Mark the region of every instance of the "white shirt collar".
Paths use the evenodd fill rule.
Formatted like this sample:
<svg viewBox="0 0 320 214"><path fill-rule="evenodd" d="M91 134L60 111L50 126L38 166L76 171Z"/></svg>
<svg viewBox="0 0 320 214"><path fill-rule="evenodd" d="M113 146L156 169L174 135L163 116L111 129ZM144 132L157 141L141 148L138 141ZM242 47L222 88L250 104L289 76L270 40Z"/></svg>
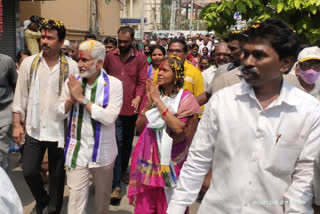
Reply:
<svg viewBox="0 0 320 214"><path fill-rule="evenodd" d="M284 79L283 82L280 93L280 96L275 100L273 105L272 106L280 105L283 103L284 103L290 106L294 106L298 105L298 104L295 98L292 93L294 86L293 86L285 81ZM240 89L236 92L236 96L239 96L248 95L257 101L253 88L243 80L242 81L239 88Z"/></svg>

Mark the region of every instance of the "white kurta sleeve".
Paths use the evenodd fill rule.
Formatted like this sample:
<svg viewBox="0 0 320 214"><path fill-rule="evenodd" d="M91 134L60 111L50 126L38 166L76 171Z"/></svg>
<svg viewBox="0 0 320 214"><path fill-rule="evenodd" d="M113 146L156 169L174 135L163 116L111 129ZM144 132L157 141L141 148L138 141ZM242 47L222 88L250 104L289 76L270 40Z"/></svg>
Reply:
<svg viewBox="0 0 320 214"><path fill-rule="evenodd" d="M320 206L320 154L319 151L315 159L314 164L314 177L313 181L314 195L314 203L319 206Z"/></svg>
<svg viewBox="0 0 320 214"><path fill-rule="evenodd" d="M285 214L296 213L313 214L313 210L312 206L313 200L313 189L312 185L314 165L314 160L319 150L320 129L320 125L319 108L315 110L312 118L306 118L306 120L313 120L312 127L310 127L310 131L305 143L302 151L296 163L294 171L292 177L292 182L284 196L286 202L285 205Z"/></svg>
<svg viewBox="0 0 320 214"><path fill-rule="evenodd" d="M106 126L109 126L114 124L120 112L122 106L123 100L123 93L122 82L119 80L113 77L109 77L110 84L109 95L109 100L108 107L104 108L96 104L92 104L91 111L91 116L94 120L98 121Z"/></svg>
<svg viewBox="0 0 320 214"><path fill-rule="evenodd" d="M14 187L5 171L1 168L0 169L0 183L1 187L0 196L0 213L7 213L22 214L23 212L21 201Z"/></svg>
<svg viewBox="0 0 320 214"><path fill-rule="evenodd" d="M217 134L217 110L218 98L217 96L213 96L205 107L205 110L194 137L189 151L188 157L182 168L180 175L179 175L177 187L174 189L174 193L172 198L169 204L167 212L169 214L183 214L187 206L191 205L196 199L202 185L204 177L209 170L212 165L212 162Z"/></svg>
<svg viewBox="0 0 320 214"><path fill-rule="evenodd" d="M70 94L68 84L69 79L67 79L63 85L61 93L59 100L57 104L57 110L58 108L57 114L57 118L58 116L59 120L63 120L68 117L69 113L70 112L65 113L65 104L66 100L70 97Z"/></svg>

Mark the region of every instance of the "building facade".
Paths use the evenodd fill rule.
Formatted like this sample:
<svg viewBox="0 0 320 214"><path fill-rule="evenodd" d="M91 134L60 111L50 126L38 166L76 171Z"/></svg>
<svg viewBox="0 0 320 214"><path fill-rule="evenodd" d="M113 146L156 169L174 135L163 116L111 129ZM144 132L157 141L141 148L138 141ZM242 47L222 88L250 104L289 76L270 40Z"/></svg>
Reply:
<svg viewBox="0 0 320 214"><path fill-rule="evenodd" d="M56 0L54 1L20 1L20 19L21 23L32 15L36 15L45 18L55 18L63 21L66 27L67 31L66 39L71 40L83 40L85 35L92 29L96 29L101 39L105 38L107 36L116 36L118 28L120 27L120 19L122 7L122 4L120 0L111 0L108 5L105 0ZM93 3L97 5L95 9L91 8ZM93 22L96 26L90 26ZM94 18L94 22L90 21Z"/></svg>
<svg viewBox="0 0 320 214"><path fill-rule="evenodd" d="M143 27L143 31L146 32L150 32L154 30L161 30L161 0L122 0L123 4L123 11L122 18L132 20L136 20L139 19L140 21L143 16L145 20L145 23ZM135 30L140 31L141 31L141 23L125 23L132 26Z"/></svg>

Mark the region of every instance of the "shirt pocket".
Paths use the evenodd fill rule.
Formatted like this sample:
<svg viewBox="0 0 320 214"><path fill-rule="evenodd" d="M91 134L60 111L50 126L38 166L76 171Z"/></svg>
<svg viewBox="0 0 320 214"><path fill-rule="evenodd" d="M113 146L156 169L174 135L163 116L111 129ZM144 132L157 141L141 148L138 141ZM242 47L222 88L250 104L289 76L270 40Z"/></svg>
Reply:
<svg viewBox="0 0 320 214"><path fill-rule="evenodd" d="M278 139L278 143L276 137L275 139L272 146L272 148L268 151L270 152L266 155L265 166L265 170L266 170L277 176L291 175L293 173L296 162L297 161L302 150L303 145L299 145L297 142L293 141L289 141L285 139Z"/></svg>
<svg viewBox="0 0 320 214"><path fill-rule="evenodd" d="M125 71L127 75L130 79L130 80L135 81L136 81L137 72L136 68L137 70L136 66L130 65L126 67L125 70Z"/></svg>

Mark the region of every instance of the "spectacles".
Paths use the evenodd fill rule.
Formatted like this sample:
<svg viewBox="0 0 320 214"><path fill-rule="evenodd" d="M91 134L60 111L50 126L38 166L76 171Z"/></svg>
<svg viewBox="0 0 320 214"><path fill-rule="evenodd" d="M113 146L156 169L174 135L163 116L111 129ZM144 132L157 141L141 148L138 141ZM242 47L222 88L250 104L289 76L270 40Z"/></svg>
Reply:
<svg viewBox="0 0 320 214"><path fill-rule="evenodd" d="M308 61L300 62L299 63L299 68L303 70L308 70L312 68L315 70L320 72L320 60L306 60Z"/></svg>
<svg viewBox="0 0 320 214"><path fill-rule="evenodd" d="M180 53L183 51L180 49L168 49L169 54L170 53L172 53L177 52L175 53Z"/></svg>
<svg viewBox="0 0 320 214"><path fill-rule="evenodd" d="M214 55L219 57L222 56L227 57L231 57L231 54L225 53L215 53Z"/></svg>

